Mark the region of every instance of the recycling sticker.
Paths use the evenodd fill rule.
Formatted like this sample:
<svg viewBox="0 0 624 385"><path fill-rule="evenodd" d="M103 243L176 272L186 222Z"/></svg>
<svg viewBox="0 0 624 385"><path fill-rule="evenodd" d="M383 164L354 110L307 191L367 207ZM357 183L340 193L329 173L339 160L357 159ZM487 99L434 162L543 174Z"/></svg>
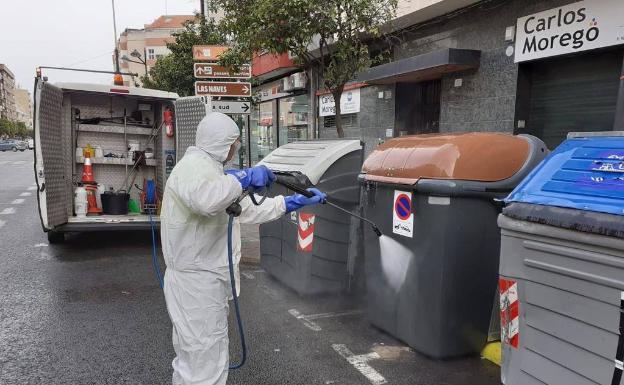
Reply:
<svg viewBox="0 0 624 385"><path fill-rule="evenodd" d="M407 192L395 190L394 192L393 217L393 233L412 238L413 236L413 223L412 200L412 196L411 192Z"/></svg>

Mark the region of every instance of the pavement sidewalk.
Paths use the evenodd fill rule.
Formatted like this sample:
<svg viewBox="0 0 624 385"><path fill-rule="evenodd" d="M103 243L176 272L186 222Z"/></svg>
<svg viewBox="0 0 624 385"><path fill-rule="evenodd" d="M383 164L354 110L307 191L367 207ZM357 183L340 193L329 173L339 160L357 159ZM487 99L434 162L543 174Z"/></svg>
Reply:
<svg viewBox="0 0 624 385"><path fill-rule="evenodd" d="M251 264L260 265L260 246L259 229L259 225L245 224L241 224L241 262L245 264Z"/></svg>

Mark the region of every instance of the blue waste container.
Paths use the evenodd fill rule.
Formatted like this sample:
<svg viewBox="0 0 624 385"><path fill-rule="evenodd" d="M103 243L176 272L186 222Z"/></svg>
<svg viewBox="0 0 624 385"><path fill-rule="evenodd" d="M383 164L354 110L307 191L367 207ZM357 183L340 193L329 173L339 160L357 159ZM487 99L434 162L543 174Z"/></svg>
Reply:
<svg viewBox="0 0 624 385"><path fill-rule="evenodd" d="M497 222L501 228L500 285L501 334L503 345L502 380L507 385L543 384L558 385L603 384L622 384L622 364L624 353L624 133L607 132L599 134L574 134L549 155L506 199L506 205Z"/></svg>

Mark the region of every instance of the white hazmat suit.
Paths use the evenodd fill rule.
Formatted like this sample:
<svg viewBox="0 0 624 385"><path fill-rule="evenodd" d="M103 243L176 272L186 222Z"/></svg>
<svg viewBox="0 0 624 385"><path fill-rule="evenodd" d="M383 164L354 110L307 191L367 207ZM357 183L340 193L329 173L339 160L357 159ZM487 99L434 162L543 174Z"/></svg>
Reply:
<svg viewBox="0 0 624 385"><path fill-rule="evenodd" d="M228 340L228 300L231 296L227 251L227 232L228 216L225 212L226 208L242 194L241 185L235 176L224 174L223 163L226 159L231 146L239 136L239 130L233 120L221 113L211 113L200 122L196 135L196 146L188 148L184 156L174 168L166 184L161 211L161 234L163 254L167 266L164 282L164 292L168 310L173 326L173 344L176 355L173 363L173 385L222 385L226 383L229 363ZM233 223L233 249L237 286L239 281L238 266L240 259L240 223L262 223L277 219L286 212L284 197L278 196L272 199L268 198L259 206L255 206L248 197L241 201L242 213Z"/></svg>

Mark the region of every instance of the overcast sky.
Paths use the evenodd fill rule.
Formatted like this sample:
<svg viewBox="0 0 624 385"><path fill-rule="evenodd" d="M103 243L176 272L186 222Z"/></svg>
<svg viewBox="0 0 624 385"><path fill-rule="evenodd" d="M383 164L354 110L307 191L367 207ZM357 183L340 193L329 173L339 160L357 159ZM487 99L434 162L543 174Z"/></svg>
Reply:
<svg viewBox="0 0 624 385"><path fill-rule="evenodd" d="M0 63L6 64L15 75L18 85L32 92L35 69L38 65L57 66L105 70L113 70L111 56L114 48L111 0L0 0L0 21ZM115 0L118 34L128 27L141 28L163 14L193 14L200 6L200 0ZM106 75L52 70L48 70L43 73L48 76L51 82L69 81L107 83L112 82L112 75Z"/></svg>

